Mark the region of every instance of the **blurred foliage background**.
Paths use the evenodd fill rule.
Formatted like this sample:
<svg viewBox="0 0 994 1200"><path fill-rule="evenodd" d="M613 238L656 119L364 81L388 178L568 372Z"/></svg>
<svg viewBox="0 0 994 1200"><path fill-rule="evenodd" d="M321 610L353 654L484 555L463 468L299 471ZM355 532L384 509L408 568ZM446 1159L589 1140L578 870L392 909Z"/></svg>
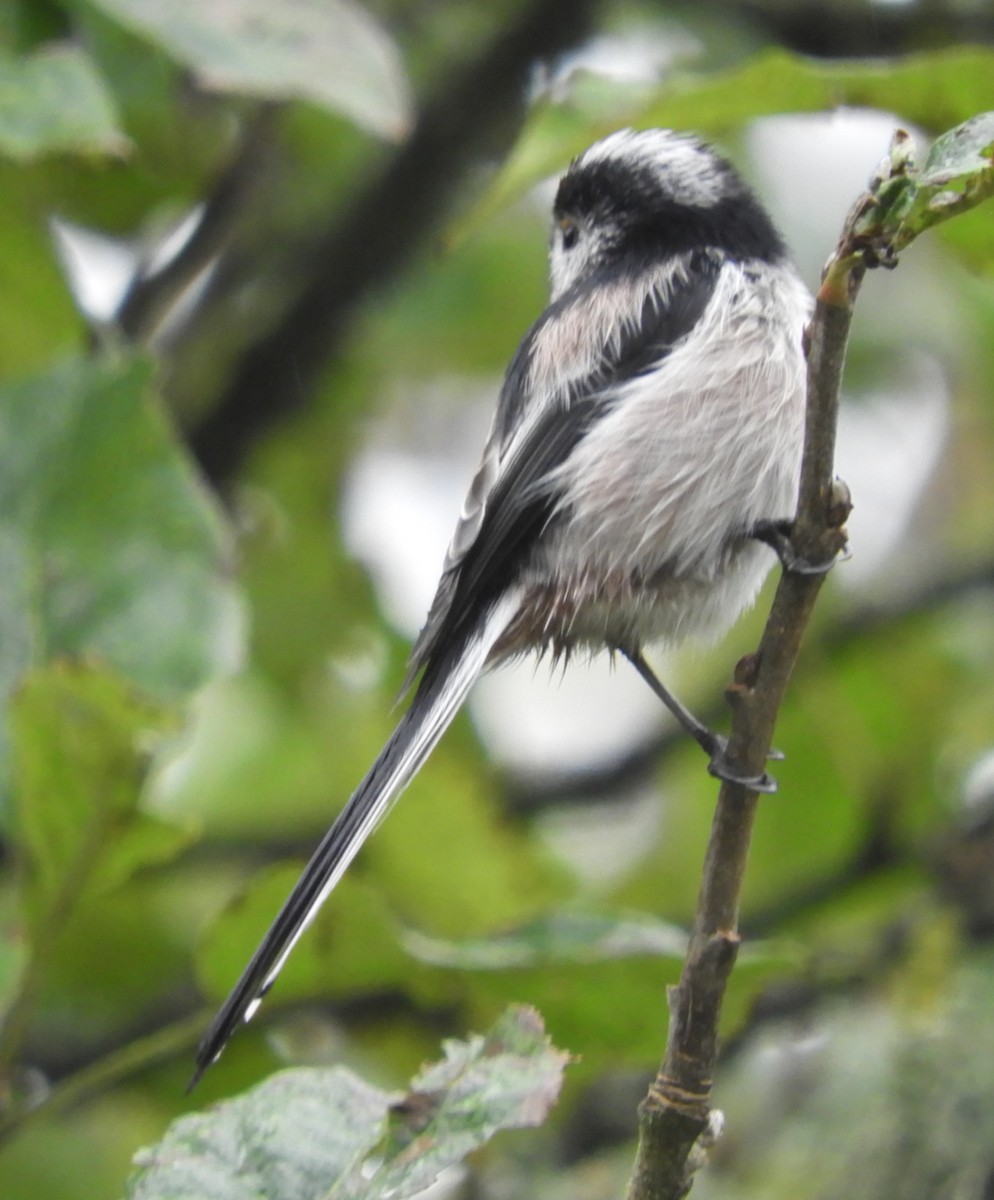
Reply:
<svg viewBox="0 0 994 1200"><path fill-rule="evenodd" d="M262 1012L187 1100L192 1048L286 893L301 863L390 730L408 642L423 615L506 362L543 303L548 179L594 138L627 123L695 129L722 144L773 208L812 287L841 222L900 123L927 139L994 104L994 16L986 3L749 0L694 5L546 0L372 0L363 7L313 0L190 5L178 0L7 0L0 10L0 866L0 1191L10 1200L120 1195L132 1155L181 1111L239 1091L284 1063L347 1062L379 1086L398 1087L446 1036L486 1027L509 1000L536 1004L557 1044L578 1055L554 1120L539 1134L505 1136L452 1185L482 1195L613 1196L625 1185L637 1103L664 1047L666 985L676 978L715 792L697 748L676 737L639 681L598 662L553 679L530 665L488 680L300 945ZM994 1187L994 882L994 223L984 207L915 246L895 273L869 279L857 312L838 462L854 493L853 560L833 573L778 727L780 795L763 802L747 884L744 951L725 1010L726 1047L716 1091L729 1131L695 1188L701 1196L990 1196ZM660 657L667 679L717 723L733 661L756 643L764 601L719 648Z"/></svg>

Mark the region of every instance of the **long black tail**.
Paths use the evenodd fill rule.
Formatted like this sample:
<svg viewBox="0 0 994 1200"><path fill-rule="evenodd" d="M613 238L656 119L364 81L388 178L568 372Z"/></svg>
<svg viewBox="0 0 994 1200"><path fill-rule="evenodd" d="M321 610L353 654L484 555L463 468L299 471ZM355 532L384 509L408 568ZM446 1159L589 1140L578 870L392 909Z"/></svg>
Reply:
<svg viewBox="0 0 994 1200"><path fill-rule="evenodd" d="M511 596L495 604L460 646L438 656L426 669L409 708L359 786L324 837L234 989L215 1016L198 1047L191 1089L219 1055L238 1026L252 1017L300 937L378 822L424 763L461 706L471 686L484 667L490 651L518 607Z"/></svg>

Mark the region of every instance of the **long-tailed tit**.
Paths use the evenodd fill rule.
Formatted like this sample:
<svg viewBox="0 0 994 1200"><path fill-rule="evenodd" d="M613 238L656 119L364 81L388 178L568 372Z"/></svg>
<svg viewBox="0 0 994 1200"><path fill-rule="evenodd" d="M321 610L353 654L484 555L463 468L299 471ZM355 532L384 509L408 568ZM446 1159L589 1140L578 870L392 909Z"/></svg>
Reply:
<svg viewBox="0 0 994 1200"><path fill-rule="evenodd" d="M409 709L329 831L234 989L212 1023L197 1050L198 1076L219 1054L237 1026L252 1015L297 941L371 832L428 757L483 670L536 649L558 659L576 649L618 652L630 660L710 756L710 771L763 791L771 786L768 776L740 779L726 760L725 740L697 721L655 678L641 653L646 644L720 635L753 599L775 558L759 538L790 522L795 512L802 449L805 375L801 336L811 302L766 211L730 164L696 139L661 130L624 130L595 144L572 163L557 187L550 254L551 302L524 338L507 371L489 436L455 531L428 620L413 649L409 681L420 676Z"/></svg>

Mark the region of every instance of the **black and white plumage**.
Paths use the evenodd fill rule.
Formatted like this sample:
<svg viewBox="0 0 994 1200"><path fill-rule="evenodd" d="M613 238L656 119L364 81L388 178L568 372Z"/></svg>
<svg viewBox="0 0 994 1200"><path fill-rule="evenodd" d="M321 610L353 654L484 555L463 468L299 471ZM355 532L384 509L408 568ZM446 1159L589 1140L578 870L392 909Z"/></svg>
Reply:
<svg viewBox="0 0 994 1200"><path fill-rule="evenodd" d="M219 1054L237 1026L252 1015L298 939L378 822L430 754L483 669L532 650L560 655L579 649L619 651L628 656L711 755L715 774L724 774L722 739L694 721L651 675L640 652L647 644L720 635L752 600L775 559L754 531L793 519L796 503L803 435L804 365L801 343L811 302L769 217L735 170L714 151L692 138L660 129L607 136L574 161L558 185L550 253L551 303L525 337L508 369L489 437L449 550L435 600L411 658L411 679L419 678L411 704L374 764L329 831L197 1051L198 1076Z"/></svg>

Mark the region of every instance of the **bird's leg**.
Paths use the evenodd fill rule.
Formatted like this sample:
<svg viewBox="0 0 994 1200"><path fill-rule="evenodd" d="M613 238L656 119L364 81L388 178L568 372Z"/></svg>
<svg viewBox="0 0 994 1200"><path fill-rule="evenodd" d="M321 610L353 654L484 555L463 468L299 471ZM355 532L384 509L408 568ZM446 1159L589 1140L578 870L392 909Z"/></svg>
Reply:
<svg viewBox="0 0 994 1200"><path fill-rule="evenodd" d="M765 770L760 776L744 776L733 769L727 757L728 740L704 724L671 693L656 676L640 651L619 647L620 652L628 659L656 695L676 718L681 725L698 743L710 757L708 769L711 774L720 779L746 787L757 792L772 793L777 790L776 780ZM783 758L779 751L771 751L770 758Z"/></svg>
<svg viewBox="0 0 994 1200"><path fill-rule="evenodd" d="M790 538L792 530L792 522L788 520L782 521L760 521L749 530L749 536L764 543L774 550L786 572L795 574L808 575L826 574L839 561L845 561L852 557L847 542L838 553L823 561L813 563L795 553Z"/></svg>

